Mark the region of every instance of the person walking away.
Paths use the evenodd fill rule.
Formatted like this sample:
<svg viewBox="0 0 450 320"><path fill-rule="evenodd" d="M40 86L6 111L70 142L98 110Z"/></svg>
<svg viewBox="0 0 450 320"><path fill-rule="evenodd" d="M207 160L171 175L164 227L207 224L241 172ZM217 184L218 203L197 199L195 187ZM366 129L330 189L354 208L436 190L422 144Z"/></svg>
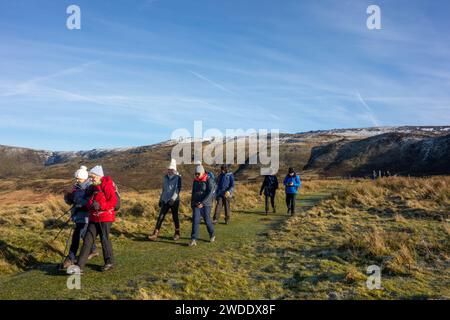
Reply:
<svg viewBox="0 0 450 320"><path fill-rule="evenodd" d="M115 261L114 258L112 244L109 236L112 224L115 220L115 209L117 202L116 187L111 177L104 175L102 166L97 165L89 171L89 175L92 182L89 192L90 196L87 206L89 213L89 223L87 231L77 264L81 273L87 262L90 250L97 236L100 235L101 242L104 261L104 265L101 271L107 271L113 269Z"/></svg>
<svg viewBox="0 0 450 320"><path fill-rule="evenodd" d="M172 159L169 166L167 170L167 174L163 177L163 185L162 192L160 197L159 202L160 211L153 234L149 236L149 240L155 241L159 234L161 227L166 215L170 209L173 220L175 227L175 233L172 240L176 241L180 239L180 226L178 214L179 207L180 201L180 195L182 183L181 176L177 171L176 160Z"/></svg>
<svg viewBox="0 0 450 320"><path fill-rule="evenodd" d="M222 207L224 207L225 215L225 224L229 223L231 217L231 213L230 202L233 194L234 188L234 177L232 172L228 172L228 167L225 165L221 165L221 172L218 177L216 191L215 195L216 197L216 204L215 211L213 219L213 224L217 223L220 217Z"/></svg>
<svg viewBox="0 0 450 320"><path fill-rule="evenodd" d="M298 191L298 188L301 187L301 181L299 176L297 175L292 167L290 167L288 171L288 173L284 179L283 184L285 186L286 200L286 204L288 209L287 214L295 215L295 201L296 195Z"/></svg>
<svg viewBox="0 0 450 320"><path fill-rule="evenodd" d="M83 240L86 233L89 220L89 213L87 207L88 198L86 194L91 184L91 183L88 179L88 172L86 166L82 166L75 172L74 176L76 180L71 192L65 194L64 199L66 203L72 206L71 211L71 219L75 224L75 228L72 237L68 255L63 262L63 268L66 269L70 266L76 263L76 259L81 238ZM88 259L89 260L99 255L98 251L96 249L95 243L93 243Z"/></svg>
<svg viewBox="0 0 450 320"><path fill-rule="evenodd" d="M261 196L264 192L265 202L265 212L267 216L269 209L269 198L273 211L273 213L276 213L275 201L276 191L278 189L279 185L276 175L271 174L273 175L266 175L260 190L260 194Z"/></svg>
<svg viewBox="0 0 450 320"><path fill-rule="evenodd" d="M210 217L213 195L214 186L212 180L206 172L202 165L197 165L195 171L195 176L192 187L191 206L193 211L191 241L188 246L196 246L199 235L200 218L204 219L211 242L215 242L215 234L214 227L211 221Z"/></svg>

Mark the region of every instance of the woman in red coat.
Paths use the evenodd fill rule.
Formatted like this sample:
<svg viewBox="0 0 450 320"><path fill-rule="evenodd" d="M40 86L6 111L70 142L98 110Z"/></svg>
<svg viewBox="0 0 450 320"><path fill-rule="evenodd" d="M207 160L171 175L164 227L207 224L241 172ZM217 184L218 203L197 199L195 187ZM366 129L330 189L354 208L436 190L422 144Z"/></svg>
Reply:
<svg viewBox="0 0 450 320"><path fill-rule="evenodd" d="M87 263L90 250L97 236L100 235L104 260L105 264L101 271L107 271L114 268L114 259L112 245L109 236L112 224L115 220L115 207L117 203L116 189L113 180L108 176L104 176L102 166L96 166L89 171L89 174L92 184L88 193L90 196L87 206L89 213L89 224L77 264L79 270L70 269L70 273L81 272Z"/></svg>

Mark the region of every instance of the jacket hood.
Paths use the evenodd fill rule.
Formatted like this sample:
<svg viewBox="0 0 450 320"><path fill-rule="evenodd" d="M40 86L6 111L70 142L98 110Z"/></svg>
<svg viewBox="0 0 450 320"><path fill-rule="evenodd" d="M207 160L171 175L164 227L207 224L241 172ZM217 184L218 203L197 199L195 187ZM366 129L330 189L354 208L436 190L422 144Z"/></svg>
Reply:
<svg viewBox="0 0 450 320"><path fill-rule="evenodd" d="M103 185L112 184L113 182L112 178L109 176L105 176L101 178L101 184Z"/></svg>

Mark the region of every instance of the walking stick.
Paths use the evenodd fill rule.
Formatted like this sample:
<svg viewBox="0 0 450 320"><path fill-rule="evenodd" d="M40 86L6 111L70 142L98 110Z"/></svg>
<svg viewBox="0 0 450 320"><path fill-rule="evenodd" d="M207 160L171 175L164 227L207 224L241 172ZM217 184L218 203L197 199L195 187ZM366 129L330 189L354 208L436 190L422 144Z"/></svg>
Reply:
<svg viewBox="0 0 450 320"><path fill-rule="evenodd" d="M75 226L74 226L71 230L67 239L66 238L66 242L62 258L60 264L60 269L61 269L64 263L64 260L66 256L68 253L65 252L67 251L69 246L69 242L72 236L72 234L74 230Z"/></svg>
<svg viewBox="0 0 450 320"><path fill-rule="evenodd" d="M55 220L58 220L70 212L74 207L73 205L69 210L64 212L62 215L58 216Z"/></svg>
<svg viewBox="0 0 450 320"><path fill-rule="evenodd" d="M69 223L72 218L71 216L62 226L60 230L53 240L51 241L53 242L57 239L64 229L65 226Z"/></svg>

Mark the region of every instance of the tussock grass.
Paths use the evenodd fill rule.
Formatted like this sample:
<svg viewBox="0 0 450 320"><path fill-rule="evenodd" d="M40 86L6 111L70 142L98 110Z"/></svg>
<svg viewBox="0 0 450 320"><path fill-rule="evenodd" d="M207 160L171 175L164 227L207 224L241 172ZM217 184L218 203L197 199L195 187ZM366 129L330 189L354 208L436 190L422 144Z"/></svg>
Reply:
<svg viewBox="0 0 450 320"><path fill-rule="evenodd" d="M238 184L233 202L233 211L241 216L240 222L244 227L233 224L222 229L230 237L228 245L215 252L202 243L198 248L200 254L182 251L186 258L164 268L153 270L148 276L130 280L129 286L116 288L104 298L133 299L350 299L409 299L426 298L449 299L450 228L448 224L450 177L410 178L391 177L374 181L361 179L304 181L299 202L303 207L296 216L288 218L279 216L265 217L258 213L262 205L262 198L258 195L260 184ZM50 258L56 261L64 246L62 239L48 246L47 241L55 235L59 224L51 220L67 208L59 196L47 195L41 203L15 206L0 204L0 273L13 273ZM159 190L151 190L141 194L130 192L122 194L123 206L113 229L114 244L118 246L129 246L152 231L158 211ZM367 267L374 264L382 268L382 290L369 290L365 285ZM188 230L190 221L189 190L183 190L180 210L182 229ZM254 222L269 224L275 217L278 223L255 237L251 235ZM163 228L166 234L173 232L169 214ZM279 192L277 198L278 210L284 210L283 192ZM247 242L234 243L235 237L253 237ZM324 192L330 196L319 203L310 199L322 199Z"/></svg>
<svg viewBox="0 0 450 320"><path fill-rule="evenodd" d="M20 190L22 191L3 192L0 196L0 274L12 273L26 269L45 259L53 259L57 261L64 250L64 243L69 227L63 223L69 218L69 214L58 220L55 220L70 208L63 200L62 195L40 193L30 190ZM125 192L121 194L122 200L122 206L116 217L116 221L113 226L112 234L120 239L142 237L152 232L159 212L159 203L160 190L149 190L142 193L132 192ZM261 200L258 194L259 186L252 184L237 184L236 189L236 195L233 199L233 210L253 209L260 205ZM181 195L180 214L180 220L182 224L191 224L190 190L183 190ZM168 214L163 228L172 228L172 216ZM52 242L52 238L57 234L61 227L67 229L56 241ZM34 259L28 259L31 254ZM2 242L6 246L1 246Z"/></svg>
<svg viewBox="0 0 450 320"><path fill-rule="evenodd" d="M333 193L330 199L324 201L301 216L290 219L281 230L272 237L270 251L275 253L281 259L285 259L286 252L291 252L287 261L296 261L295 268L289 268L293 280L302 279L293 287L289 287L288 298L311 298L311 291L315 290L314 297L328 299L330 291L342 298L450 298L449 284L450 280L449 265L450 243L448 217L450 211L449 194L450 177L414 178L401 178L395 177L375 181L365 180L346 181L340 191ZM382 268L382 281L384 289L372 291L366 288L363 281L358 281L372 263ZM333 273L341 276L332 277Z"/></svg>

